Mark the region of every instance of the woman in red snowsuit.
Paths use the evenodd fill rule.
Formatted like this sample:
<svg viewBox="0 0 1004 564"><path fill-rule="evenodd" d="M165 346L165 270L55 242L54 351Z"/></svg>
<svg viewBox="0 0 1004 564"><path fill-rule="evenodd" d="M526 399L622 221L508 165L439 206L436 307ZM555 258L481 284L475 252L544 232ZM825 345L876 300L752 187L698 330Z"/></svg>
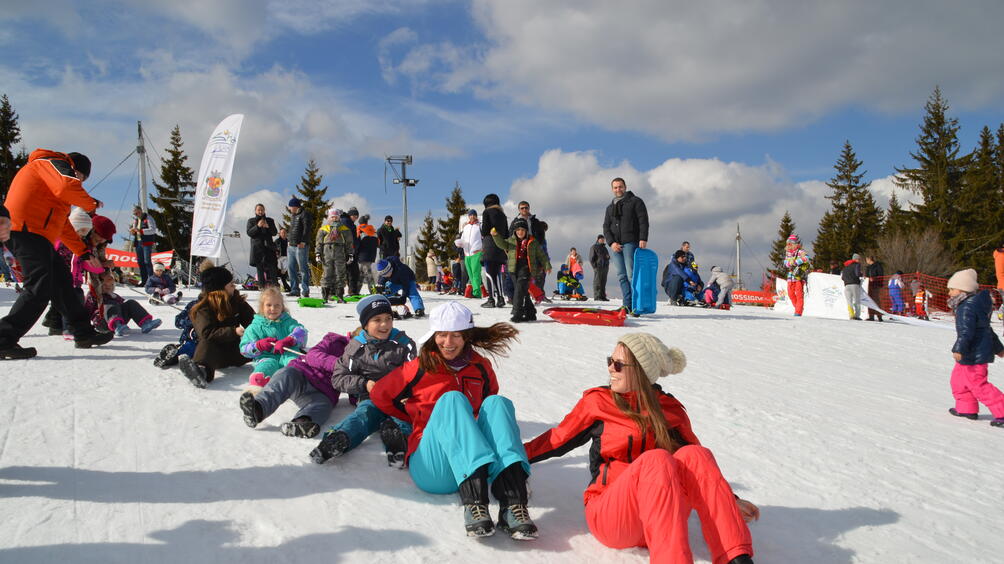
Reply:
<svg viewBox="0 0 1004 564"><path fill-rule="evenodd" d="M735 496L708 449L700 445L681 403L654 383L659 377L680 372L687 362L681 350L670 349L657 338L647 333L631 333L621 336L608 363L611 385L589 389L561 423L524 445L531 463L562 455L592 440L590 451L591 482L584 494L586 521L591 532L602 544L614 548L648 546L652 563L680 563L693 561L688 541L687 519L692 509L698 511L704 536L715 564L752 564L752 539L745 522L759 517L758 507Z"/></svg>

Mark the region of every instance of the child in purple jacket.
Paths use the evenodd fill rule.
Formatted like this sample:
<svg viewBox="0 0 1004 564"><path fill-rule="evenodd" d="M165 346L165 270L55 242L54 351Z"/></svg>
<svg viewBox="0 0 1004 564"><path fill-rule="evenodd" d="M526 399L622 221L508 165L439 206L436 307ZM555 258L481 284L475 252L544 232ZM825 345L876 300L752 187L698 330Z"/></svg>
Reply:
<svg viewBox="0 0 1004 564"><path fill-rule="evenodd" d="M349 340L344 334L327 333L320 342L308 350L306 354L290 361L288 365L276 371L266 385L255 394L253 390L245 391L240 398L240 405L246 425L253 428L270 415L287 399L292 399L300 408L291 421L282 423L279 430L286 436L312 438L320 432L320 424L325 422L338 401L340 392L332 387L330 378L338 358L342 355Z"/></svg>

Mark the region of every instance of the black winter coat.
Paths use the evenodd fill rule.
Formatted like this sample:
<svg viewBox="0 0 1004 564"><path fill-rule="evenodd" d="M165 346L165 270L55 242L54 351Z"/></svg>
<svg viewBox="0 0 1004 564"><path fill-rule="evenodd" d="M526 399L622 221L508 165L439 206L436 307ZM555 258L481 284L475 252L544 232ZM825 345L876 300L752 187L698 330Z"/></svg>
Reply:
<svg viewBox="0 0 1004 564"><path fill-rule="evenodd" d="M871 278L884 276L884 268L881 262L875 262L871 265L867 265L865 271L867 277Z"/></svg>
<svg viewBox="0 0 1004 564"><path fill-rule="evenodd" d="M389 227L383 223L377 230L378 243L381 255L384 259L390 256L398 256L400 249L399 239L402 237L401 231L394 227Z"/></svg>
<svg viewBox="0 0 1004 564"><path fill-rule="evenodd" d="M965 299L956 307L955 312L957 339L952 349L952 353L959 353L963 356L959 363L965 365L974 365L992 363L995 355L1004 350L1004 346L991 328L990 320L993 309L993 303L988 290L981 290Z"/></svg>
<svg viewBox="0 0 1004 564"><path fill-rule="evenodd" d="M842 280L845 285L861 285L861 274L860 263L856 262L852 262L846 263L842 271L841 276Z"/></svg>
<svg viewBox="0 0 1004 564"><path fill-rule="evenodd" d="M481 230L483 247L482 262L487 262L506 263L508 260L507 254L496 246L491 233L491 229L495 228L500 237L507 240L509 236L508 224L506 216L499 205L489 205L482 214Z"/></svg>
<svg viewBox="0 0 1004 564"><path fill-rule="evenodd" d="M359 240L359 244L357 254L357 261L369 263L376 262L378 237L367 236L369 237L361 237Z"/></svg>
<svg viewBox="0 0 1004 564"><path fill-rule="evenodd" d="M603 226L604 236L607 244L617 243L622 245L628 243L637 243L643 240L647 241L649 233L649 223L647 209L644 202L629 190L619 202L611 202L606 210Z"/></svg>
<svg viewBox="0 0 1004 564"><path fill-rule="evenodd" d="M262 217L254 216L247 221L247 227L246 231L248 236L251 240L250 263L251 267L256 267L264 261L273 261L276 256L276 248L273 239L278 233L274 220L266 216L264 218L267 223L267 227L263 228L258 226L258 222Z"/></svg>
<svg viewBox="0 0 1004 564"><path fill-rule="evenodd" d="M236 331L237 326L248 327L253 320L255 312L245 300L236 295L231 298L231 306L234 313L231 317L222 321L218 320L216 314L208 305L200 308L193 319L193 327L198 340L196 350L192 358L195 362L213 369L244 365L251 360L242 355L239 348L241 338Z"/></svg>
<svg viewBox="0 0 1004 564"><path fill-rule="evenodd" d="M605 244L601 243L596 243L591 247L590 252L589 261L594 270L601 270L609 267L610 256Z"/></svg>
<svg viewBox="0 0 1004 564"><path fill-rule="evenodd" d="M313 234L313 219L309 213L301 208L300 213L290 215L290 223L287 235L289 244L295 247L304 242L309 248Z"/></svg>
<svg viewBox="0 0 1004 564"><path fill-rule="evenodd" d="M356 224L354 222L348 214L343 214L340 218L340 222L348 228L351 235L353 243L352 248L349 254L354 256L357 254L360 240L358 236Z"/></svg>
<svg viewBox="0 0 1004 564"><path fill-rule="evenodd" d="M282 257L287 256L288 246L288 238L277 237L275 240L275 244L277 247L278 256Z"/></svg>

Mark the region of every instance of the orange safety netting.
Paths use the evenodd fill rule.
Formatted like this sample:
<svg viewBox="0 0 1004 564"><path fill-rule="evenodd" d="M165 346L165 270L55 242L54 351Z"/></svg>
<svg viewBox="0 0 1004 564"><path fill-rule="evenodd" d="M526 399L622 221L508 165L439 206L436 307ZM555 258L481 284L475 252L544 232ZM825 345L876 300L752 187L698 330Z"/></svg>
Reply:
<svg viewBox="0 0 1004 564"><path fill-rule="evenodd" d="M918 315L918 304L928 312L933 311L952 313L947 305L948 297L947 283L948 279L928 275L918 272L900 274L903 285L902 296L905 306L905 315ZM883 276L869 278L869 294L886 312L893 312L893 301L890 295L888 284L892 276ZM1001 306L1001 296L992 285L981 285L980 289L989 289L996 308ZM878 286L877 291L877 297L875 286Z"/></svg>

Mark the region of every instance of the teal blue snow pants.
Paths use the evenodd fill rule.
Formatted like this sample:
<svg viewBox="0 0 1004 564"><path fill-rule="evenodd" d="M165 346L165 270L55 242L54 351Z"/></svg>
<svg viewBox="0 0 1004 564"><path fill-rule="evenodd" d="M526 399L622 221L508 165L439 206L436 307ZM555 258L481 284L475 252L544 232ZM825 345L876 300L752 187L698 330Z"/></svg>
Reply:
<svg viewBox="0 0 1004 564"><path fill-rule="evenodd" d="M487 464L489 477L492 481L507 467L518 462L529 476L530 466L521 440L512 401L496 394L483 400L477 420L473 415L473 409L466 396L455 390L440 396L434 407L417 448L409 459L409 470L414 481L421 490L437 494L446 494L458 491L458 486L476 470Z"/></svg>

